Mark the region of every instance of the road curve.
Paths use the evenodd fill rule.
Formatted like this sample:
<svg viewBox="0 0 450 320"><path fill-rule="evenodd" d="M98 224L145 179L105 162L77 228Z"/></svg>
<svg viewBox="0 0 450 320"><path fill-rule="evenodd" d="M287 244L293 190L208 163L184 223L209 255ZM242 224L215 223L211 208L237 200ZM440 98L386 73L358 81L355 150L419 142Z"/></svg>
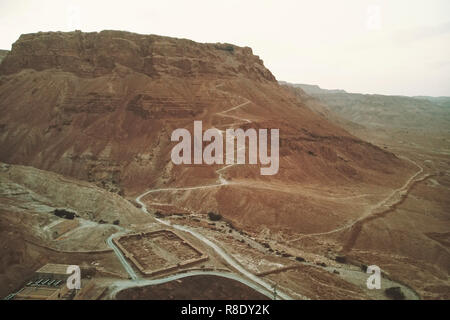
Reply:
<svg viewBox="0 0 450 320"><path fill-rule="evenodd" d="M213 271L189 271L184 273L180 273L157 279L140 279L136 281L128 280L124 280L116 281L113 285L113 289L109 294L110 298L114 299L118 292L127 289L137 287L141 287L161 284L177 280L183 278L194 276L205 275L211 275L225 278L237 281L241 283L270 298L273 298L273 293L264 289L250 281L238 275L232 273Z"/></svg>
<svg viewBox="0 0 450 320"><path fill-rule="evenodd" d="M171 224L170 222L154 217L160 223L190 234L195 237L213 250L240 273L251 281L245 279L237 275L230 273L203 271L199 271L177 274L154 280L143 279L139 278L126 259L115 245L112 240L118 233L112 235L107 239L107 243L114 251L127 272L130 276L132 280L124 281L117 281L112 285L116 287L112 293L114 297L117 292L126 288L136 287L159 284L175 280L180 278L197 275L215 275L224 277L238 281L248 286L269 297L272 297L273 286L269 283L256 276L252 273L248 271L216 244L199 233L185 226ZM217 187L230 184L223 176L221 172L234 165L234 163L217 170L216 172L219 178L219 183L208 185L191 187L151 189L136 197L136 202L141 205L141 209L144 213L149 214L146 205L142 201L143 197L151 193L169 191L180 191L201 189ZM240 108L250 103L248 99L247 101L217 114L221 116L235 118L234 116L225 115L224 113ZM292 300L290 296L278 290L277 291L277 298L281 298L285 300ZM252 122L247 119L242 119L247 123Z"/></svg>
<svg viewBox="0 0 450 320"><path fill-rule="evenodd" d="M205 237L204 236L188 227L174 224L155 217L156 220L161 223L174 228L181 231L189 233L196 238L201 241L212 249L220 256L229 264L246 277L268 290L270 292L272 289L272 285L266 282L252 273L248 271L244 268L234 259L229 255L221 248L210 240ZM143 197L151 192L162 191L159 189L146 191L136 198L136 202L141 205L141 210L148 214L149 213L146 206L142 201L142 197ZM278 291L278 296L285 300L291 300L292 298L286 294L282 292Z"/></svg>
<svg viewBox="0 0 450 320"><path fill-rule="evenodd" d="M132 267L123 255L119 248L113 243L112 239L117 236L118 236L124 232L118 232L120 233L115 233L108 237L107 241L106 241L109 247L113 249L114 252L125 269L133 281L139 279L138 275L137 275Z"/></svg>

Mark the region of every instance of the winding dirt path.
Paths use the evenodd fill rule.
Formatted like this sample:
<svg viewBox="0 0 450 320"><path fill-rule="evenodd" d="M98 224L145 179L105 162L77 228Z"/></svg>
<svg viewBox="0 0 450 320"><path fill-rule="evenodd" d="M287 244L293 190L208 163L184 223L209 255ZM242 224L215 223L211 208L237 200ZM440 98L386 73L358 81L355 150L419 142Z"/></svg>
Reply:
<svg viewBox="0 0 450 320"><path fill-rule="evenodd" d="M400 157L412 163L420 169L415 173L399 188L394 190L385 198L376 204L368 208L365 214L358 218L342 226L329 231L316 233L306 234L294 239L287 241L288 242L294 242L302 239L308 237L326 235L336 233L351 228L351 234L348 240L344 246L344 251L347 250L353 246L364 224L369 221L374 219L394 210L395 207L405 200L410 190L417 180L415 180L419 175L423 173L423 168L415 162L405 157ZM398 195L399 199L390 204L387 203L391 200ZM384 206L387 208L381 211L377 211ZM427 174L422 180L426 178L431 175Z"/></svg>
<svg viewBox="0 0 450 320"><path fill-rule="evenodd" d="M202 271L187 273L176 274L155 280L148 280L140 278L138 276L120 251L114 244L112 240L117 234L110 236L107 241L108 245L113 249L122 264L130 276L133 281L124 282L117 281L112 285L117 287L113 292L113 296L119 291L124 289L138 286L153 285L178 279L184 277L202 274L212 274L236 280L253 288L271 298L273 289L272 285L258 277L246 269L220 247L215 243L198 232L188 227L174 224L170 222L154 217L159 223L169 226L181 231L189 233L214 251L236 270L246 278L242 278L231 273L219 272L212 273L207 271ZM216 171L219 183L215 184L190 187L170 188L162 188L147 190L136 198L136 202L141 205L141 210L147 214L150 214L147 209L146 205L141 199L149 194L158 192L181 191L212 188L232 184L223 177L223 171L235 165L236 163L224 166ZM252 102L247 99L247 101L224 111L215 114L219 116L242 120L246 123L251 123L250 119L242 119L236 116L228 115L226 113L243 107ZM277 289L277 297L286 300L290 300L293 298ZM234 123L227 126L232 126L239 123ZM222 134L222 130L216 129ZM161 205L160 202L155 204Z"/></svg>

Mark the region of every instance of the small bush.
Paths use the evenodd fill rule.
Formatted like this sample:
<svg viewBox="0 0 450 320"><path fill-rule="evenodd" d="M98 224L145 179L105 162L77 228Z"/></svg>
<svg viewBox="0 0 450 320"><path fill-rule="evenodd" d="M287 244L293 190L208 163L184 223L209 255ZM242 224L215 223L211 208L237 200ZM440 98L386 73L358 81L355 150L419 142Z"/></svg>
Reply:
<svg viewBox="0 0 450 320"><path fill-rule="evenodd" d="M53 211L55 215L61 218L73 220L76 214L73 212L63 209L56 209Z"/></svg>
<svg viewBox="0 0 450 320"><path fill-rule="evenodd" d="M400 287L393 287L385 289L385 293L388 298L395 300L404 300L405 298L405 296Z"/></svg>
<svg viewBox="0 0 450 320"><path fill-rule="evenodd" d="M222 219L222 217L219 213L215 213L211 211L212 212L208 212L208 216L211 221L218 221Z"/></svg>
<svg viewBox="0 0 450 320"><path fill-rule="evenodd" d="M335 261L339 263L345 263L347 262L347 258L344 256L336 256Z"/></svg>
<svg viewBox="0 0 450 320"><path fill-rule="evenodd" d="M216 49L226 51L232 53L234 52L234 47L232 45L226 44L216 44L215 47Z"/></svg>

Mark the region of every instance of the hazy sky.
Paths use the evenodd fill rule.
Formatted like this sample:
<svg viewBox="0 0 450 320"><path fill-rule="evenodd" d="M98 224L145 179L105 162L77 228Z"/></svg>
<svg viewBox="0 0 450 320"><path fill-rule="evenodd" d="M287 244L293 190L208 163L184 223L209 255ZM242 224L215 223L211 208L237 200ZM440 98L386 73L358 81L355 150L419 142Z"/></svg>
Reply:
<svg viewBox="0 0 450 320"><path fill-rule="evenodd" d="M199 42L227 42L242 46L250 46L278 79L296 83L317 84L324 88L341 88L351 92L414 95L450 95L450 0L345 0L241 1L229 0L225 1L197 0L173 1L168 0L154 1L149 0L141 1L74 1L52 0L46 1L0 0L0 48L9 49L20 34L42 31L67 31L78 29L85 31L98 31L106 29L124 30L146 34L155 34L192 39Z"/></svg>

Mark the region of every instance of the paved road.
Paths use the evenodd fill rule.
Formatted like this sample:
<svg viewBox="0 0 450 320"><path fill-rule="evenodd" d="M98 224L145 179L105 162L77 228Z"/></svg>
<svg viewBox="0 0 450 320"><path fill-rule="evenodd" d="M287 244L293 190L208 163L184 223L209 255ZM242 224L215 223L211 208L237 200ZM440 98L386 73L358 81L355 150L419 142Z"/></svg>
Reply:
<svg viewBox="0 0 450 320"><path fill-rule="evenodd" d="M121 233L116 233L111 235L107 240L107 244L111 247L121 263L133 281L139 279L138 275L137 275L132 267L128 262L118 247L114 244L112 240L113 238L118 236L124 232L119 232Z"/></svg>
<svg viewBox="0 0 450 320"><path fill-rule="evenodd" d="M227 262L243 275L271 292L273 286L252 273L248 271L244 268L233 258L229 255L221 248L210 240L205 237L199 233L185 226L177 225L161 219L155 218L158 222L170 226L178 230L190 233L190 234L198 239L211 248ZM164 191L164 189L153 189L145 192L136 198L136 202L141 205L141 210L148 214L149 213L145 204L141 199L146 195L152 192ZM285 300L293 299L286 294L278 290L278 296ZM167 188L171 190L178 188Z"/></svg>

